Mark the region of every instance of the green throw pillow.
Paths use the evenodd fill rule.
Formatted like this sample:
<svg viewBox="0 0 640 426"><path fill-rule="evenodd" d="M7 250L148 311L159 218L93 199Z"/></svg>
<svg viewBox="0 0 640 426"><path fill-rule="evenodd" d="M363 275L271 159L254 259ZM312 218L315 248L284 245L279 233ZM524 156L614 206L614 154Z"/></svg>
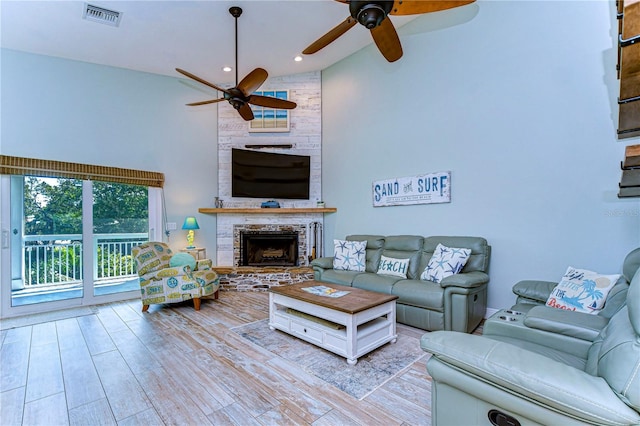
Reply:
<svg viewBox="0 0 640 426"><path fill-rule="evenodd" d="M187 265L192 269L190 270L195 270L196 265L196 261L194 257L187 253L176 253L171 257L170 262L170 267L178 267Z"/></svg>

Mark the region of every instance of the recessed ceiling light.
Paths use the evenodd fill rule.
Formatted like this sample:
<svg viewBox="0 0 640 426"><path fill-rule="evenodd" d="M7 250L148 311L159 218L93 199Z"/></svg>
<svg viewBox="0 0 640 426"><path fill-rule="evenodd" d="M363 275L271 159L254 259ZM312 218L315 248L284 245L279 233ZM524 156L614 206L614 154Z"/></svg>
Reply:
<svg viewBox="0 0 640 426"><path fill-rule="evenodd" d="M297 55L294 59L294 61L298 62L302 61L302 57L299 55Z"/></svg>
<svg viewBox="0 0 640 426"><path fill-rule="evenodd" d="M232 71L232 68L228 66L226 66L221 69L225 72L229 72Z"/></svg>

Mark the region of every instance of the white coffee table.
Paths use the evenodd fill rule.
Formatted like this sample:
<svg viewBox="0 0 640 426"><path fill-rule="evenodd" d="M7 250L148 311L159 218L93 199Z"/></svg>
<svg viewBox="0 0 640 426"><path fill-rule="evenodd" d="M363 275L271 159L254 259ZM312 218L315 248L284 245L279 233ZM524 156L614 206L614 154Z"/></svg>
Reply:
<svg viewBox="0 0 640 426"><path fill-rule="evenodd" d="M396 296L349 287L314 281L308 281L291 285L272 287L269 291L269 325L272 330L277 329L342 356L353 366L357 363L358 358L389 342L395 343L397 339L396 326ZM350 291L347 295L337 298L315 295L301 289L320 285L326 286L341 291Z"/></svg>

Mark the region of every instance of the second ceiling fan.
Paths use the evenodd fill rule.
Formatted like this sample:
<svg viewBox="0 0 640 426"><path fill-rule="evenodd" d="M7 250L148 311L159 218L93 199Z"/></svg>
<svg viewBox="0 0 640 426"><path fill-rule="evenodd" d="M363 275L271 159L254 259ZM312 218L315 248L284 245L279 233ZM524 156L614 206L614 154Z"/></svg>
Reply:
<svg viewBox="0 0 640 426"><path fill-rule="evenodd" d="M475 0L352 0L334 0L349 5L350 16L306 48L302 54L313 54L330 44L358 23L369 29L375 43L382 54L389 62L393 62L401 58L403 54L402 47L396 30L388 15L405 15L422 14L459 7L474 2Z"/></svg>
<svg viewBox="0 0 640 426"><path fill-rule="evenodd" d="M236 56L235 60L236 82L236 86L229 89L224 89L182 69L176 67L176 71L192 79L223 93L222 98L186 104L190 106L195 106L215 103L227 100L238 112L244 120L249 121L254 120L254 114L249 104L276 109L293 109L298 105L290 101L267 96L257 95L253 94L266 80L268 76L267 71L261 68L257 68L252 71L238 83L238 26L237 21L242 12L242 8L234 6L229 9L230 14L235 18L235 38Z"/></svg>

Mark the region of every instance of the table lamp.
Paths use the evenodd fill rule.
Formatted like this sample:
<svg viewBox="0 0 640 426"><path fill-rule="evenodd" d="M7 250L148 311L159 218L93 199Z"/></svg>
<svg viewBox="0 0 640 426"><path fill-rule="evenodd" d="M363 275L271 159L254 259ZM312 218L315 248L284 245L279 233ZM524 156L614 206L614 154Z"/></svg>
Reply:
<svg viewBox="0 0 640 426"><path fill-rule="evenodd" d="M194 240L194 230L199 229L199 226L195 217L186 217L182 227L183 230L188 230L187 237L188 246L185 248L190 249L195 249Z"/></svg>

